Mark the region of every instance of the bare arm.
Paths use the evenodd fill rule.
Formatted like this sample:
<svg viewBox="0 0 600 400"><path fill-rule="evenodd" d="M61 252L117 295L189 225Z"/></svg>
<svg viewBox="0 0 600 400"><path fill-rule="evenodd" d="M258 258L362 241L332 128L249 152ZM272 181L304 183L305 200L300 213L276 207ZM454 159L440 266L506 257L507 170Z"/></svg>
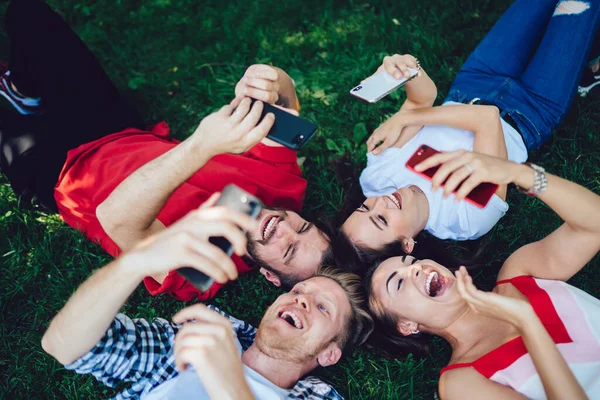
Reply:
<svg viewBox="0 0 600 400"><path fill-rule="evenodd" d="M83 283L56 317L52 321L42 340L42 348L64 365L70 364L87 353L98 343L129 296L139 284L143 278L140 272L126 266L123 261L120 259L95 272L90 278Z"/></svg>
<svg viewBox="0 0 600 400"><path fill-rule="evenodd" d="M221 283L237 278L237 271L231 259L222 251L208 242L208 236L225 236L233 244L237 255L245 252L246 238L237 226L250 230L255 222L247 216L222 208L204 208L189 214L170 228L148 239L133 251L125 254L111 263L97 271L81 285L58 314L54 317L42 339L42 348L63 364L70 364L91 350L100 340L127 299L147 274L161 274L182 266L190 266L199 270Z"/></svg>
<svg viewBox="0 0 600 400"><path fill-rule="evenodd" d="M408 67L419 71L419 75L406 83L404 87L406 91L407 97L397 114L388 119L376 129L368 142L368 151L372 151L376 154L391 146L397 147L401 147L418 133L422 126L403 126L401 122L397 116L421 108L428 108L432 106L437 96L437 89L434 83L424 70L420 66L416 58L409 54L401 55L397 54L385 57L382 64L377 70L374 75L384 70L386 71L396 79L407 78L411 76ZM381 141L385 142L377 149L375 149L376 144Z"/></svg>
<svg viewBox="0 0 600 400"><path fill-rule="evenodd" d="M526 400L526 397L507 386L499 384L488 379L472 368L461 368L445 372L440 378L439 385L440 398L443 400Z"/></svg>
<svg viewBox="0 0 600 400"><path fill-rule="evenodd" d="M258 102L249 111L250 99L246 99L233 111L231 107L227 106L205 118L200 124L192 136L170 151L141 167L122 182L96 210L97 218L106 232L124 252L130 249L139 241L165 228L163 224L155 218L175 190L216 154L228 152L242 153L264 138L274 121L272 115L256 125L262 112L262 103Z"/></svg>
<svg viewBox="0 0 600 400"><path fill-rule="evenodd" d="M550 336L534 312L526 322L525 321L521 332L524 343L539 375L547 397L550 400L571 399L575 400L588 398L583 389L575 377Z"/></svg>
<svg viewBox="0 0 600 400"><path fill-rule="evenodd" d="M500 280L522 275L529 275L540 278L549 279L567 280L582 269L600 250L600 197L582 186L547 173L548 181L547 191L538 197L562 218L564 224L542 240L527 245L519 249L508 258L501 269L498 278ZM512 181L518 185L527 188L533 186L533 170L528 166L515 164L512 168Z"/></svg>
<svg viewBox="0 0 600 400"><path fill-rule="evenodd" d="M456 274L458 292L474 312L480 314L506 322L516 327L524 342L544 388L547 398L552 400L567 399L587 399L585 392L575 377L553 341L531 306L528 302L492 292L483 292L475 287L466 269L462 266ZM459 382L470 388L469 393L478 396L469 398L479 398L481 394L488 390L492 393L500 393L501 386L490 381L488 384L473 375L474 369L470 374L464 373L449 379L456 380L447 386L454 388L453 393L457 390L454 386ZM476 390L471 392L470 380L476 382ZM490 387L484 391L485 386ZM509 394L503 394L510 398Z"/></svg>

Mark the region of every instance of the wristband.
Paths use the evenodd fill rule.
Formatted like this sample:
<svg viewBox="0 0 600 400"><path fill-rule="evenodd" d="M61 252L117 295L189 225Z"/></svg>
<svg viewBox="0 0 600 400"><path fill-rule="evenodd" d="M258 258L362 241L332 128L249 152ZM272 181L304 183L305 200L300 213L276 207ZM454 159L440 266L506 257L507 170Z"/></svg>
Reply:
<svg viewBox="0 0 600 400"><path fill-rule="evenodd" d="M546 174L545 169L535 164L531 163L523 163L533 169L534 173L534 185L530 188L524 188L517 186L520 191L530 196L538 196L542 194L546 191L547 187L547 178Z"/></svg>

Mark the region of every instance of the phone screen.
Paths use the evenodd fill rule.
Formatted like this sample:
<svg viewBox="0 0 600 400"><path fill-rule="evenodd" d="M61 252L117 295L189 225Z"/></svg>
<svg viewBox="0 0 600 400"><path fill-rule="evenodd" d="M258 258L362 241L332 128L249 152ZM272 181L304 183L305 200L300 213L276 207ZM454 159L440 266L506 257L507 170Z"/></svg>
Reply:
<svg viewBox="0 0 600 400"><path fill-rule="evenodd" d="M431 180L439 168L439 166L433 167L423 171L415 171L414 167L435 154L440 152L426 145L421 145L406 163L407 168L418 174ZM480 208L484 208L488 203L498 188L498 185L492 183L484 182L475 187L466 197L466 200L472 204ZM460 184L454 192L460 188Z"/></svg>

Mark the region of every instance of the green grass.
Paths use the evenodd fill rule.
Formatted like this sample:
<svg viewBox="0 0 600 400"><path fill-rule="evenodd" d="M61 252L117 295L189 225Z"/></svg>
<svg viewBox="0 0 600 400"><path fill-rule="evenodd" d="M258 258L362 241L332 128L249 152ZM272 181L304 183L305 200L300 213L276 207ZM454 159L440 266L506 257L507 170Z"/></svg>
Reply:
<svg viewBox="0 0 600 400"><path fill-rule="evenodd" d="M178 139L190 134L203 116L231 99L234 85L249 64L271 63L287 70L297 82L303 115L320 126L320 132L300 154L307 157L303 170L309 183L305 209L308 216L331 215L341 204L344 194L334 183L331 159L349 152L360 166L364 161L364 136L398 108L405 95L400 90L374 106L352 99L346 92L379 65L384 54L410 52L418 57L438 86L440 103L459 67L482 37L512 1L508 0L408 1L299 1L133 0L97 1L54 0L50 1L90 47L119 87L142 111L148 121L167 120ZM76 288L92 271L109 261L104 252L60 221L58 217L20 209L5 179L0 180L0 319L0 398L21 399L103 399L115 394L89 377L75 376L43 353L39 341L50 320ZM321 373L350 399L433 399L439 370L448 360L449 350L440 340L434 342L432 356L425 360L388 361L366 351L357 351L352 358ZM555 173L580 183L599 193L600 152L598 96L577 101L557 134L531 159ZM489 266L477 275L476 283L489 289L502 260L519 246L545 236L560 223L557 217L538 201L512 192L509 196L511 211L489 236ZM214 302L237 317L258 323L261 313L279 293L256 275L248 275L224 290ZM185 305L165 296L152 298L141 286L127 304L126 313L142 317L169 316ZM600 281L594 277L599 265L597 258L572 280L575 285L600 298ZM0 55L7 55L7 39L0 35Z"/></svg>

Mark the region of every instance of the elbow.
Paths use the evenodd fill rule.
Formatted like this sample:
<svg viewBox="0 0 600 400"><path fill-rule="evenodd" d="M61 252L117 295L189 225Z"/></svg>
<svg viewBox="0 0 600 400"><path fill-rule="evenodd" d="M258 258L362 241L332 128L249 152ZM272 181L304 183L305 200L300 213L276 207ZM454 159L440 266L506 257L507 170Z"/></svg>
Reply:
<svg viewBox="0 0 600 400"><path fill-rule="evenodd" d="M67 365L72 363L76 360L64 353L65 347L57 343L56 335L53 330L52 325L45 333L42 338L41 343L42 348L46 353L54 358L63 365Z"/></svg>
<svg viewBox="0 0 600 400"><path fill-rule="evenodd" d="M493 105L486 105L484 110L488 120L494 122L496 122L500 120L500 112L499 108Z"/></svg>
<svg viewBox="0 0 600 400"><path fill-rule="evenodd" d="M111 212L109 211L109 207L107 207L106 202L103 202L97 206L95 213L98 220L101 226L110 237L111 232L115 230L115 222L111 218Z"/></svg>
<svg viewBox="0 0 600 400"><path fill-rule="evenodd" d="M476 105L473 107L477 107L476 112L478 116L478 130L487 130L495 126L500 125L501 122L500 111L498 107L491 105Z"/></svg>

